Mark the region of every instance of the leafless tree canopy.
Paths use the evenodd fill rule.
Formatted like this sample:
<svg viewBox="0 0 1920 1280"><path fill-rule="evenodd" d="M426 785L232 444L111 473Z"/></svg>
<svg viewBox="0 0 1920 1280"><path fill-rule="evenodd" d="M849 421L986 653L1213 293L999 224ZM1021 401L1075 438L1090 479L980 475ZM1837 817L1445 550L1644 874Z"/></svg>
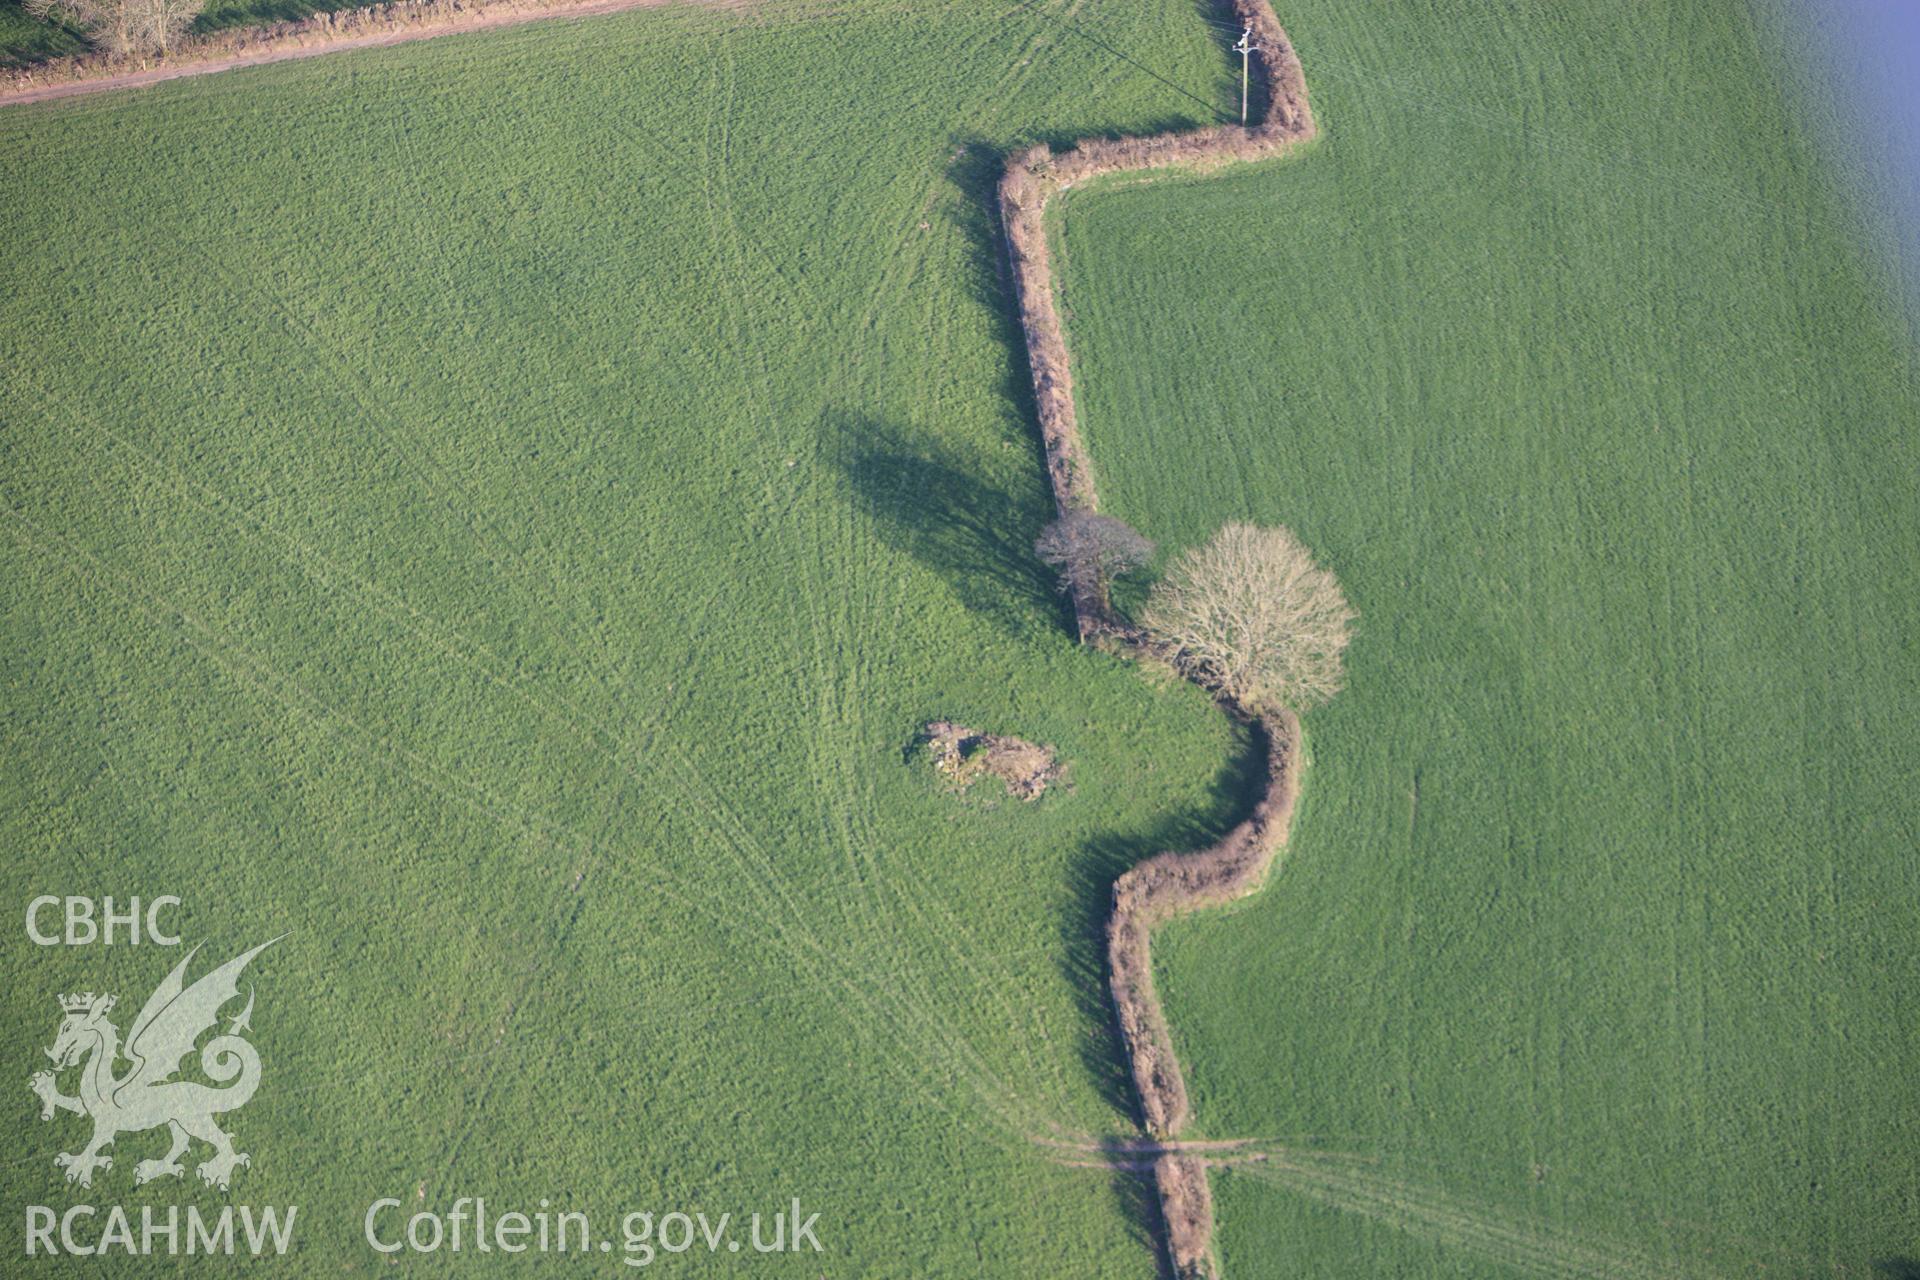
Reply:
<svg viewBox="0 0 1920 1280"><path fill-rule="evenodd" d="M1143 620L1148 629L1171 650L1177 663L1197 679L1250 707L1277 705L1300 711L1328 700L1343 687L1343 658L1355 616L1332 572L1316 565L1307 549L1285 527L1267 528L1230 522L1205 545L1182 554L1153 592Z"/></svg>
<svg viewBox="0 0 1920 1280"><path fill-rule="evenodd" d="M189 29L205 5L206 0L123 0L133 5L138 16L136 29L145 47L164 53Z"/></svg>
<svg viewBox="0 0 1920 1280"><path fill-rule="evenodd" d="M1062 589L1079 597L1088 594L1103 600L1113 577L1145 567L1152 559L1155 545L1120 519L1082 511L1072 511L1045 526L1034 547L1040 560L1059 569Z"/></svg>
<svg viewBox="0 0 1920 1280"><path fill-rule="evenodd" d="M36 18L66 20L85 32L94 44L115 54L156 52L165 53L187 30L204 7L205 0L23 0L26 11Z"/></svg>

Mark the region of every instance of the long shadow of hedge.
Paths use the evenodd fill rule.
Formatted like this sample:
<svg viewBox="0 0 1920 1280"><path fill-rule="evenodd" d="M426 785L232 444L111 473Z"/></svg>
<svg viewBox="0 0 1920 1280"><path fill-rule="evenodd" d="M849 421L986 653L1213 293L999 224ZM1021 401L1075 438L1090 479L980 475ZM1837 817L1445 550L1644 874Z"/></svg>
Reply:
<svg viewBox="0 0 1920 1280"><path fill-rule="evenodd" d="M1070 883L1074 905L1061 924L1061 968L1075 993L1085 1024L1098 1029L1096 1037L1082 1043L1083 1064L1107 1100L1118 1111L1138 1117L1138 1104L1110 998L1105 947L1106 924L1111 913L1113 883L1124 872L1158 852L1208 847L1249 816L1267 784L1265 754L1256 735L1236 722L1232 753L1204 791L1187 810L1169 815L1146 832L1114 832L1096 836L1084 844Z"/></svg>
<svg viewBox="0 0 1920 1280"><path fill-rule="evenodd" d="M1085 841L1069 872L1070 906L1060 921L1060 969L1074 997L1081 1024L1091 1032L1078 1041L1081 1064L1104 1099L1116 1111L1144 1124L1109 990L1105 938L1115 879L1138 863L1165 850L1207 847L1248 816L1266 785L1265 754L1256 736L1236 723L1236 742L1227 762L1189 809L1165 818L1146 832L1109 832ZM1142 1245L1154 1255L1161 1280L1172 1280L1175 1268L1166 1250L1162 1202L1151 1171L1127 1163L1139 1159L1114 1142L1107 1153L1116 1170L1111 1187L1118 1206Z"/></svg>

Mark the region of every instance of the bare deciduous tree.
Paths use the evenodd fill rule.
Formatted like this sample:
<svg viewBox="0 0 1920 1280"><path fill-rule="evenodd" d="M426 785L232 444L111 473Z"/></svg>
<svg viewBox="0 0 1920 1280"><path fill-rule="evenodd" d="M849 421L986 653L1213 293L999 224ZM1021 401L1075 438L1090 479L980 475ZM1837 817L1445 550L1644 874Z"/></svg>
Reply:
<svg viewBox="0 0 1920 1280"><path fill-rule="evenodd" d="M132 46L130 11L127 5L117 0L34 0L27 9L33 16L47 20L63 22L79 30L96 46L114 53L126 53Z"/></svg>
<svg viewBox="0 0 1920 1280"><path fill-rule="evenodd" d="M1274 703L1300 711L1328 700L1343 687L1343 658L1355 616L1332 572L1316 565L1306 547L1287 529L1229 523L1206 544L1183 553L1154 590L1143 618L1148 629L1172 650L1176 662L1197 679L1248 706Z"/></svg>
<svg viewBox="0 0 1920 1280"><path fill-rule="evenodd" d="M205 5L206 0L117 0L135 9L135 32L142 47L164 54L190 27Z"/></svg>
<svg viewBox="0 0 1920 1280"><path fill-rule="evenodd" d="M1116 576L1142 568L1152 560L1154 544L1118 518L1073 510L1053 521L1043 529L1034 547L1039 558L1059 571L1061 588L1079 598L1088 596L1104 602L1109 585Z"/></svg>

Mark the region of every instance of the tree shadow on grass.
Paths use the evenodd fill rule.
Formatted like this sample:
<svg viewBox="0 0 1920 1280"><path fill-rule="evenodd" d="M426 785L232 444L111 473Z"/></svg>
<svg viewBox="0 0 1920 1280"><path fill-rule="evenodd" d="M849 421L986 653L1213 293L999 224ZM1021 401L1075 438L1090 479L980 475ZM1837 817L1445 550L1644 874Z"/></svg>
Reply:
<svg viewBox="0 0 1920 1280"><path fill-rule="evenodd" d="M907 433L881 422L855 415L841 425L852 445L837 461L855 491L875 517L883 541L917 559L947 581L965 608L1019 637L1043 627L1059 627L1071 633L1070 608L1033 552L1033 542L1050 511L1029 492L1021 493L995 483L978 464L953 447L929 435Z"/></svg>

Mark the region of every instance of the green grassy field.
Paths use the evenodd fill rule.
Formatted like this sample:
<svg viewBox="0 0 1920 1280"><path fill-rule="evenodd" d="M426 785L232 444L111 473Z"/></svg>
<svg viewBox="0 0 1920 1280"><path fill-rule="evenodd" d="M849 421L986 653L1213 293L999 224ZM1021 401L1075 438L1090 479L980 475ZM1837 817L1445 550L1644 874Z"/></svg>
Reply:
<svg viewBox="0 0 1920 1280"><path fill-rule="evenodd" d="M1155 0L1060 26L1054 8L635 13L187 81L140 94L0 112L0 478L6 500L4 901L46 893L182 894L187 935L223 955L288 929L257 975L266 1086L231 1126L256 1159L228 1194L130 1184L155 1135L129 1136L91 1193L63 1187L51 1156L80 1142L78 1119L42 1127L25 1086L70 988L114 989L127 1015L176 957L149 947L45 951L10 933L0 1044L20 1074L6 1204L300 1203L298 1274L384 1268L358 1234L374 1196L621 1211L818 1209L829 1257L738 1263L769 1275L1149 1275L1136 1188L1055 1163L1033 1139L1127 1123L1093 939L1111 875L1148 851L1195 845L1236 815L1250 762L1202 700L1075 649L1027 547L1048 509L985 197L1005 146L1197 122L1234 87L1212 31L1188 0ZM1286 7L1328 135L1306 156L1242 174L1071 197L1061 234L1080 399L1107 506L1175 546L1236 515L1292 523L1342 575L1363 616L1348 693L1308 722L1314 762L1288 863L1262 898L1168 931L1161 974L1204 1131L1321 1152L1216 1179L1229 1275L1898 1276L1920 1250L1914 1024L1916 443L1912 322L1871 267L1744 8L1339 6ZM1057 744L1076 783L1032 806L942 795L908 743L937 714Z"/></svg>
<svg viewBox="0 0 1920 1280"><path fill-rule="evenodd" d="M1058 227L1082 412L1107 508L1177 547L1233 517L1291 524L1342 576L1362 616L1346 694L1307 721L1313 759L1288 861L1267 892L1233 912L1174 925L1158 949L1162 985L1196 1100L1196 1133L1296 1139L1326 1157L1218 1177L1221 1251L1232 1276L1902 1276L1920 1253L1920 1088L1915 1087L1920 798L1920 379L1890 273L1866 260L1809 122L1784 97L1763 26L1744 5L1347 5L1305 0L1284 8L1327 132L1308 154L1255 171L1071 197Z"/></svg>
<svg viewBox="0 0 1920 1280"><path fill-rule="evenodd" d="M300 1204L297 1252L281 1274L370 1274L389 1265L359 1242L361 1214L380 1195L443 1210L460 1194L616 1216L623 1211L817 1209L827 1257L740 1260L744 1272L810 1276L1151 1275L1134 1189L1099 1170L1065 1168L1032 1140L1129 1124L1094 942L1112 875L1155 848L1194 844L1235 817L1247 749L1196 693L1077 650L1029 547L1049 508L986 202L1002 147L1110 126L1145 130L1202 119L1231 73L1187 0L1164 0L1100 27L1138 66L1061 27L1051 7L641 12L185 80L142 93L0 111L0 467L4 512L4 942L0 1053L14 1068L5 1204ZM17 923L36 893L182 895L184 932L215 961L286 930L255 968L264 1086L231 1126L254 1160L228 1194L131 1181L161 1135L127 1136L91 1192L65 1188L51 1158L81 1144L81 1120L42 1126L25 1080L54 1036L60 991L113 990L126 1021L177 956L151 947L37 949ZM943 794L909 741L935 715L1055 744L1075 781L1031 806ZM111 1260L71 1269L145 1276L154 1266ZM728 1274L731 1260L688 1256L680 1272Z"/></svg>

